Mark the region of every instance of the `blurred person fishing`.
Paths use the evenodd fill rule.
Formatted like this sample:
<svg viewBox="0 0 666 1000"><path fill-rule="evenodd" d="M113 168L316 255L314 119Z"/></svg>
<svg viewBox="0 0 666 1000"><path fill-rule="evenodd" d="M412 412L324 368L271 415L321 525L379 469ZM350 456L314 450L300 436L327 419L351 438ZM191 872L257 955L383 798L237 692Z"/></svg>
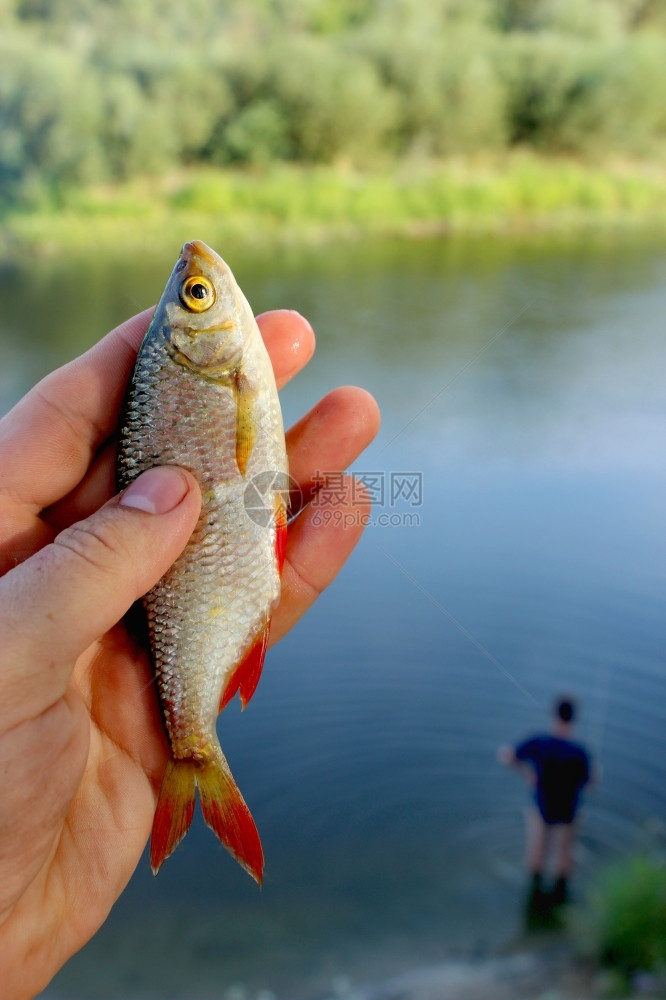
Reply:
<svg viewBox="0 0 666 1000"><path fill-rule="evenodd" d="M578 817L582 790L591 783L591 757L584 745L573 739L576 705L571 698L558 698L553 706L551 732L538 733L514 746L501 746L496 754L500 762L521 772L533 792L533 802L526 810L527 830L525 863L530 879L530 900L532 904L547 903L554 908L567 902L578 823ZM549 893L544 892L544 876L547 863L552 854L555 880Z"/></svg>

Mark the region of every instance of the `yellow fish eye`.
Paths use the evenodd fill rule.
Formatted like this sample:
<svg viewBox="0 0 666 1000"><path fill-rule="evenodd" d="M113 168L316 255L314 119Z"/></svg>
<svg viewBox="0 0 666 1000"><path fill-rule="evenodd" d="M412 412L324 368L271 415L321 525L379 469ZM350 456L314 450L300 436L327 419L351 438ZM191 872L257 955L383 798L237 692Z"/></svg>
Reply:
<svg viewBox="0 0 666 1000"><path fill-rule="evenodd" d="M211 308L215 301L216 297L215 288L212 282L206 277L201 275L187 277L181 288L180 295L181 300L184 306L191 311L196 312L204 312Z"/></svg>

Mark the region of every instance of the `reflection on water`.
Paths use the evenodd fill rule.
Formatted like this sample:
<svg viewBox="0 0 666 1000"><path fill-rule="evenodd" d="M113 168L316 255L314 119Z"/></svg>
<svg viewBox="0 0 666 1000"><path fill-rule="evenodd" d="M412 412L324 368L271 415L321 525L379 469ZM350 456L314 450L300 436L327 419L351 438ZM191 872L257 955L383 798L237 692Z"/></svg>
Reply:
<svg viewBox="0 0 666 1000"><path fill-rule="evenodd" d="M381 436L357 466L385 494L374 514L395 514L392 527L372 525L345 573L299 628L271 653L257 696L243 717L232 705L220 720L223 744L261 830L267 859L266 884L260 893L199 824L154 881L145 860L101 933L57 978L48 997L256 997L261 990L292 998L328 995L344 980L378 979L455 952L493 947L516 934L522 899L522 788L493 762L496 746L544 725L552 694L572 690L583 704L580 734L603 766L603 784L588 799L579 856L580 882L602 858L632 848L648 825L666 822L663 767L666 751L664 449L666 442L663 317L666 313L666 252L656 246L590 241L583 243L426 242L367 245L231 260L255 309L292 305L312 318L320 344L315 361L283 394L289 421L336 383L355 382L375 392L385 414ZM106 328L157 298L178 248L170 248L163 261L19 266L2 272L0 408L5 408L39 375L97 338ZM390 497L391 474L418 474L423 497Z"/></svg>

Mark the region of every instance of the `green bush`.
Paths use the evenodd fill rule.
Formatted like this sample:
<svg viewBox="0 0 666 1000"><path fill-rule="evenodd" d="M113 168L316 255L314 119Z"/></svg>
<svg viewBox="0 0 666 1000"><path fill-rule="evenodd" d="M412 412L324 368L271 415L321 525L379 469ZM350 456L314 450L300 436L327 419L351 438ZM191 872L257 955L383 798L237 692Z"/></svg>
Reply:
<svg viewBox="0 0 666 1000"><path fill-rule="evenodd" d="M564 148L592 154L617 150L630 155L649 155L657 151L666 138L666 107L662 96L666 93L666 39L647 36L637 36L623 42L606 46L587 61L587 70L580 76L577 94L560 126L560 142Z"/></svg>
<svg viewBox="0 0 666 1000"><path fill-rule="evenodd" d="M188 5L156 0L0 0L0 183L5 202L61 202L63 191L91 182L106 183L142 175L177 174L181 167L238 164L264 168L273 161L318 164L342 162L352 167L494 153L515 146L594 159L624 157L663 157L666 147L666 3L637 0L231 0L192 0Z"/></svg>
<svg viewBox="0 0 666 1000"><path fill-rule="evenodd" d="M398 152L416 152L427 157L495 149L506 143L504 106L505 94L495 66L493 40L483 31L455 28L445 34L430 35L408 30L398 45L393 29L367 37L364 50L377 65L387 91L394 95L397 109L394 146Z"/></svg>
<svg viewBox="0 0 666 1000"><path fill-rule="evenodd" d="M13 31L4 31L0 37L0 188L7 197L16 198L40 185L55 188L95 179L104 173L103 153L99 140L99 126L102 114L102 98L96 78L76 52L69 54L48 44L38 49L30 38Z"/></svg>
<svg viewBox="0 0 666 1000"><path fill-rule="evenodd" d="M391 93L382 86L378 75L370 62L340 46L334 46L314 37L296 37L273 49L270 79L271 91L281 106L290 131L292 152L295 159L313 162L330 162L344 155L360 159L381 147L394 122L394 107Z"/></svg>
<svg viewBox="0 0 666 1000"><path fill-rule="evenodd" d="M278 102L270 98L263 98L246 105L228 124L223 132L224 140L223 149L230 161L236 160L256 165L265 165L274 160L281 160L287 158L289 151L289 134L288 121L282 108Z"/></svg>
<svg viewBox="0 0 666 1000"><path fill-rule="evenodd" d="M585 902L572 910L570 917L571 928L583 952L627 975L637 971L654 971L666 968L666 864L646 856L636 856L617 863L606 869L590 889Z"/></svg>

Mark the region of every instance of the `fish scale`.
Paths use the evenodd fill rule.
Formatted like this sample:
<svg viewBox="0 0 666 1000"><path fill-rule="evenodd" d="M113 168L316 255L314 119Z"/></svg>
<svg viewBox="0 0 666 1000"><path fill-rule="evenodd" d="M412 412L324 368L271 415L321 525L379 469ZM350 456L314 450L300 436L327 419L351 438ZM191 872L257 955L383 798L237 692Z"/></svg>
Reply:
<svg viewBox="0 0 666 1000"><path fill-rule="evenodd" d="M194 787L198 785L205 819L238 860L260 881L263 858L257 832L219 745L215 725L221 699L238 687L244 703L250 698L259 677L270 617L281 592L277 534L286 528L285 498L276 493L266 500L275 506L266 526L252 519L244 507L245 490L254 477L267 472L287 473L282 421L272 368L252 313L226 264L204 244L196 240L184 247L139 351L121 425L118 454L118 482L121 489L149 467L171 464L185 467L196 477L202 491L202 510L187 547L166 574L144 598L154 668L170 754L153 828L151 862L155 871L187 832L194 804ZM203 312L199 300L189 303L188 290L198 285L214 299Z"/></svg>

